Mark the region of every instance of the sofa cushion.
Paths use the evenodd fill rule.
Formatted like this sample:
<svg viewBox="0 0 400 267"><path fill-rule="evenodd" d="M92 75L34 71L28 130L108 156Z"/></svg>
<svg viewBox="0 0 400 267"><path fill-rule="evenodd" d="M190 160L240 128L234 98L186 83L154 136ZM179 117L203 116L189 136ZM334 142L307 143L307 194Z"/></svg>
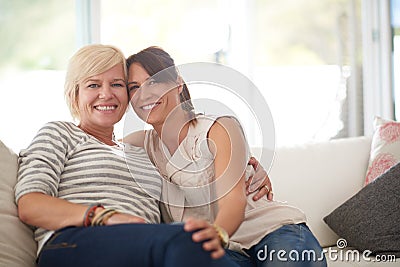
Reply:
<svg viewBox="0 0 400 267"><path fill-rule="evenodd" d="M369 183L381 175L391 167L400 161L400 122L390 120L386 120L379 117L375 117L374 122L374 133L371 148L369 163L366 175L365 185Z"/></svg>
<svg viewBox="0 0 400 267"><path fill-rule="evenodd" d="M16 181L18 165L17 162L17 155L7 147L0 141L0 220L1 224L0 231L0 266L26 267L35 266L36 254L37 245L33 237L33 231L26 225L20 221L17 215L17 209L14 198L14 188Z"/></svg>
<svg viewBox="0 0 400 267"><path fill-rule="evenodd" d="M323 219L339 236L346 239L347 243L362 251L369 250L376 254L388 254L400 256L400 214L399 210L400 196L400 162L362 189L356 194Z"/></svg>

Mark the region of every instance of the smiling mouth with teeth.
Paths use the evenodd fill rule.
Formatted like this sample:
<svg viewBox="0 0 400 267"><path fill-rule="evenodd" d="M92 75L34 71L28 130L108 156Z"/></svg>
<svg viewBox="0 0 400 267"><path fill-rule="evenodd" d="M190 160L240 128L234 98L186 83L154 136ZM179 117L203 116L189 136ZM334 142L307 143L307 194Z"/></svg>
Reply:
<svg viewBox="0 0 400 267"><path fill-rule="evenodd" d="M118 107L114 105L115 106L95 106L95 109L101 111L105 111L114 110Z"/></svg>
<svg viewBox="0 0 400 267"><path fill-rule="evenodd" d="M142 107L140 107L144 110L150 110L159 105L160 103L161 102L157 102L155 103L151 103L153 104L146 105Z"/></svg>

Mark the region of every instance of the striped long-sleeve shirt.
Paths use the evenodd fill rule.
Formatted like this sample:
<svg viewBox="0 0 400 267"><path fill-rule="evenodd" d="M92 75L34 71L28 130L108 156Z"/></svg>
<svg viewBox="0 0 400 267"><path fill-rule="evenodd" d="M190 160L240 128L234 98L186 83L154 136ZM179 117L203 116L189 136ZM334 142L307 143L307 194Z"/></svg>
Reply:
<svg viewBox="0 0 400 267"><path fill-rule="evenodd" d="M18 181L15 188L15 195L16 201L25 194L32 192L39 192L73 202L87 205L99 203L108 208L112 208L122 212L142 217L149 223L160 223L159 203L161 191L161 178L149 160L144 149L130 146L114 147L106 145L83 131L72 123L66 122L50 122L41 128L29 147L20 152L19 163ZM39 243L39 251L47 239L51 236L52 232L38 227L35 231L35 238Z"/></svg>

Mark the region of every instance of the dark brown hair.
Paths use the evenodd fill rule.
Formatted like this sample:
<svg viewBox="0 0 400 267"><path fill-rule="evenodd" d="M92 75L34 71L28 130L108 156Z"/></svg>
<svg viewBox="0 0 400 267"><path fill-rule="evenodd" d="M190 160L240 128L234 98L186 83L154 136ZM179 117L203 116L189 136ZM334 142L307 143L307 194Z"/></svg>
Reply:
<svg viewBox="0 0 400 267"><path fill-rule="evenodd" d="M151 46L139 52L128 57L127 62L127 70L134 63L140 64L146 71L150 76L157 76L156 80L163 82L177 82L178 76L178 72L173 59L168 53L161 48L156 46ZM180 101L182 104L182 109L188 112L191 120L194 119L194 107L191 101L190 93L186 84L183 80L182 82L182 91L180 94Z"/></svg>

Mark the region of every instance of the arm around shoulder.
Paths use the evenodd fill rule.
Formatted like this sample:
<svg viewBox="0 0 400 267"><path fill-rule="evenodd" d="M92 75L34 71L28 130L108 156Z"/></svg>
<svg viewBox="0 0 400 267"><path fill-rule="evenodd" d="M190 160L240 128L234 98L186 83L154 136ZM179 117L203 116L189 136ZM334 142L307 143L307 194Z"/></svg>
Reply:
<svg viewBox="0 0 400 267"><path fill-rule="evenodd" d="M141 131L136 131L129 134L123 137L122 142L125 143L135 146L144 148L142 147L144 147L145 132L146 133L144 130L139 130Z"/></svg>

